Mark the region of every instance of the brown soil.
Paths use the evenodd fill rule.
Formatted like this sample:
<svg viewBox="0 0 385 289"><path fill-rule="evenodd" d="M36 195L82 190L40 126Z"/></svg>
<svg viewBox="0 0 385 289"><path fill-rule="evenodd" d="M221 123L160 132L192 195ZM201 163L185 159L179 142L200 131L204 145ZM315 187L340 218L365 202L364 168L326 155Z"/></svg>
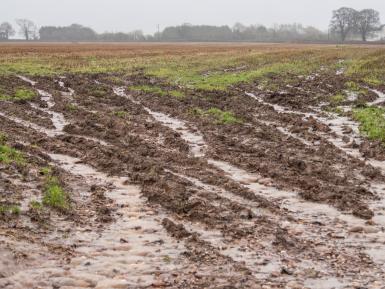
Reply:
<svg viewBox="0 0 385 289"><path fill-rule="evenodd" d="M1 195L0 204L19 205L22 209L20 215L6 213L0 215L0 288L52 288L88 287L105 288L311 288L310 282L339 279L345 282L371 287L383 283L383 267L365 252L372 240L363 233L377 230L381 226L372 220L377 211L370 206L381 196L370 188L373 183L385 183L382 172L361 159L349 155L330 141L333 131L318 119L301 113L312 112L338 90L345 81L334 76L320 75L321 82L313 79L296 85L282 93L266 92L258 88L258 83L231 88L228 92L185 90L186 98L181 98L129 91L128 85L155 83L169 89L174 88L160 80L150 78L140 74L133 76L116 75L135 102L114 93L115 83L109 83L110 75L66 75L63 84L76 92L68 96L69 89L61 88L56 77L35 78L37 88L50 92L55 105L50 110L63 114L67 124L61 133L53 137L8 118L12 116L48 129L56 129L50 114L38 109L31 109L30 103L1 103L0 130L8 136L6 143L24 153L27 165L0 165ZM101 239L117 223L125 220L124 210L134 206L130 202L122 204L108 194L117 188L112 178L128 178L124 185L138 185L144 202L143 208L137 212L139 219L154 218L159 227L151 228L144 223L133 228L140 235L151 234L160 238L147 244L156 256L171 246L183 246L174 256L164 255L162 266L155 266L150 273L141 271L135 287L125 279L128 275L118 268L96 272L100 279L90 280L76 263L85 254L83 249L95 233ZM40 209L32 208L30 201L42 199L47 176L41 173L41 168L52 166L52 172L69 196L71 207L67 210L58 210L44 206ZM203 157L193 157L182 130L175 130L154 118L146 108L169 115L185 122L189 131L202 134L207 147ZM71 165L86 164L106 176L104 182L72 170L65 170L61 164L51 158L49 154L57 154L80 159ZM196 107L205 110L213 107L232 112L243 120L243 124L219 124L211 117L190 113ZM208 159L225 162L257 178L240 182ZM382 158L378 144L365 141L359 146L364 157ZM121 236L112 252L120 252L136 244ZM21 82L15 76L0 80L10 89ZM83 266L91 266L103 248L99 248ZM150 263L154 257L145 250L138 254ZM288 112L279 112L266 103L287 107ZM253 93L267 103L245 96L245 91ZM299 210L307 204L314 205L314 212ZM39 98L31 102L46 108L46 102ZM283 128L297 137L286 134L279 128ZM26 280L23 272L35 277ZM262 189L253 189L256 184L263 185ZM360 229L351 225L362 222Z"/></svg>

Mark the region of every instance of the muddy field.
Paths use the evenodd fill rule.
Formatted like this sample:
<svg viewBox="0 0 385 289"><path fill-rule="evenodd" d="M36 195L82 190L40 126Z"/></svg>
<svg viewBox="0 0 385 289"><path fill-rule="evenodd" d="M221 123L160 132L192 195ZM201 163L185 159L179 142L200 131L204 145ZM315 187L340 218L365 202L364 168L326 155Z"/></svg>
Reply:
<svg viewBox="0 0 385 289"><path fill-rule="evenodd" d="M385 121L383 107L385 100L384 67L385 51L384 47L337 47L261 45L167 45L154 46L42 45L0 47L0 245L0 288L340 288L385 288Z"/></svg>

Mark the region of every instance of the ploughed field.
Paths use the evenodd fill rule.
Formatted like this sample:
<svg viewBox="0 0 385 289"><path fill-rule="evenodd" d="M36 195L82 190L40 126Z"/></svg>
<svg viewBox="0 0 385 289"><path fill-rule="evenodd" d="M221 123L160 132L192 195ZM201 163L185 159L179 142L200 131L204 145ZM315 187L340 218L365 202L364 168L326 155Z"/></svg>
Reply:
<svg viewBox="0 0 385 289"><path fill-rule="evenodd" d="M385 48L381 46L254 45L238 44L165 44L154 45L48 44L24 45L5 44L0 47L0 288L383 288L385 281L385 93Z"/></svg>

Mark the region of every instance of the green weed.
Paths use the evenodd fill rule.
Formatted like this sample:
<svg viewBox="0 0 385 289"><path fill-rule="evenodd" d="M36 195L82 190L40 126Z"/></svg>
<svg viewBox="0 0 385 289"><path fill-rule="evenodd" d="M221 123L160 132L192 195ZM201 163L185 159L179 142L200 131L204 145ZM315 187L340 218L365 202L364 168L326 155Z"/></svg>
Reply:
<svg viewBox="0 0 385 289"><path fill-rule="evenodd" d="M385 141L385 109L377 107L368 107L364 108L356 109L353 112L354 117L360 124L360 131L364 133L369 139L375 140L379 140L383 142Z"/></svg>
<svg viewBox="0 0 385 289"><path fill-rule="evenodd" d="M37 211L42 211L43 209L44 208L42 203L35 200L34 200L30 202L29 207L34 210Z"/></svg>
<svg viewBox="0 0 385 289"><path fill-rule="evenodd" d="M67 211L71 208L70 207L69 199L67 194L60 185L60 184L57 178L55 177L50 176L47 180L45 187L45 190L43 198L43 204L50 207L57 209L61 211Z"/></svg>
<svg viewBox="0 0 385 289"><path fill-rule="evenodd" d="M13 215L19 215L21 212L21 210L19 206L13 205L8 205L0 204L0 215L10 214Z"/></svg>
<svg viewBox="0 0 385 289"><path fill-rule="evenodd" d="M172 260L170 256L166 255L163 257L163 261L166 263L171 263Z"/></svg>
<svg viewBox="0 0 385 289"><path fill-rule="evenodd" d="M7 139L7 135L3 133L0 132L0 145L2 145L6 143Z"/></svg>
<svg viewBox="0 0 385 289"><path fill-rule="evenodd" d="M325 111L333 113L340 115L343 115L344 113L344 112L341 108L337 106L338 107L327 107L326 106Z"/></svg>
<svg viewBox="0 0 385 289"><path fill-rule="evenodd" d="M162 90L163 89L157 86L143 85L139 86L132 86L131 85L130 90L137 91L141 92L154 94L158 94L162 96L166 95L166 92Z"/></svg>
<svg viewBox="0 0 385 289"><path fill-rule="evenodd" d="M30 89L20 88L15 91L14 95L10 96L5 94L1 94L0 96L0 100L15 101L28 101L32 100L37 96L37 92Z"/></svg>
<svg viewBox="0 0 385 289"><path fill-rule="evenodd" d="M71 104L67 104L66 107L67 110L73 112L78 110L78 106L76 104L70 103Z"/></svg>
<svg viewBox="0 0 385 289"><path fill-rule="evenodd" d="M40 174L44 175L45 176L50 176L52 172L52 171L51 167L44 167L40 169Z"/></svg>
<svg viewBox="0 0 385 289"><path fill-rule="evenodd" d="M185 95L181 92L176 90L173 90L169 91L169 94L174 97L177 98L181 99L185 97Z"/></svg>
<svg viewBox="0 0 385 289"><path fill-rule="evenodd" d="M199 108L194 108L189 112L195 116L208 117L214 118L216 124L241 124L243 121L239 118L236 117L232 112L226 111L222 111L221 109L215 108L211 108L207 110L206 111Z"/></svg>
<svg viewBox="0 0 385 289"><path fill-rule="evenodd" d="M129 114L128 112L124 111L116 111L112 113L114 114L112 115L114 115L120 118L126 118Z"/></svg>
<svg viewBox="0 0 385 289"><path fill-rule="evenodd" d="M0 145L0 163L11 164L11 163L15 163L18 165L24 165L26 161L22 153L19 151L4 144Z"/></svg>
<svg viewBox="0 0 385 289"><path fill-rule="evenodd" d="M346 100L346 96L342 94L338 94L333 96L330 98L331 103L335 105L337 105L345 101Z"/></svg>
<svg viewBox="0 0 385 289"><path fill-rule="evenodd" d="M106 96L106 94L109 92L105 89L100 88L96 89L91 90L91 94L92 96L100 98Z"/></svg>
<svg viewBox="0 0 385 289"><path fill-rule="evenodd" d="M348 81L350 82L346 82L345 85L346 89L350 90L351 91L357 92L361 90L361 87L356 83L352 81Z"/></svg>

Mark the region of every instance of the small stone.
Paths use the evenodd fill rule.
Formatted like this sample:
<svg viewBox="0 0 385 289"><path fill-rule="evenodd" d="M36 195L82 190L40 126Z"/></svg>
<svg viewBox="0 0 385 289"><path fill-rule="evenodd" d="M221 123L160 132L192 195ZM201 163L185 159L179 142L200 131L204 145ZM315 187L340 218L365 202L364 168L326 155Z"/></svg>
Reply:
<svg viewBox="0 0 385 289"><path fill-rule="evenodd" d="M269 178L262 178L264 179L260 179L259 182L261 184L267 186L271 186L272 184L272 180Z"/></svg>
<svg viewBox="0 0 385 289"><path fill-rule="evenodd" d="M280 272L275 271L271 273L270 276L275 278L280 276L281 275Z"/></svg>
<svg viewBox="0 0 385 289"><path fill-rule="evenodd" d="M369 220L365 222L366 225L370 225L371 226L375 225L375 222L373 220Z"/></svg>
<svg viewBox="0 0 385 289"><path fill-rule="evenodd" d="M364 230L365 229L361 226L354 226L356 227L352 227L349 231L349 232L354 233L362 233Z"/></svg>

